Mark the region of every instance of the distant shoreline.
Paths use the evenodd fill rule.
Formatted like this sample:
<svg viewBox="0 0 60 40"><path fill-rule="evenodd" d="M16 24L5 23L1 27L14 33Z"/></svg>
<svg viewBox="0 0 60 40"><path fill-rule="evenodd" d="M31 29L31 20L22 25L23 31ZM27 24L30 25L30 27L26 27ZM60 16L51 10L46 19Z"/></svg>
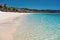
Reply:
<svg viewBox="0 0 60 40"><path fill-rule="evenodd" d="M19 8L9 7L5 4L1 4L0 7L0 11L5 12L14 12L25 13L60 13L60 10L39 10L35 9L23 8Z"/></svg>

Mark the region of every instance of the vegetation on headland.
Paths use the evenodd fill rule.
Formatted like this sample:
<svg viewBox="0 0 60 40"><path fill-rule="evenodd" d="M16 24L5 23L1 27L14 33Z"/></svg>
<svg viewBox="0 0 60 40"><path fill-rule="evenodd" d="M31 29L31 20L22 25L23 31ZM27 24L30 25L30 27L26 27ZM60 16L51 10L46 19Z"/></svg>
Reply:
<svg viewBox="0 0 60 40"><path fill-rule="evenodd" d="M7 12L15 12L26 13L60 13L60 10L39 10L35 9L23 8L18 8L10 7L5 4L1 4L0 7L0 11Z"/></svg>

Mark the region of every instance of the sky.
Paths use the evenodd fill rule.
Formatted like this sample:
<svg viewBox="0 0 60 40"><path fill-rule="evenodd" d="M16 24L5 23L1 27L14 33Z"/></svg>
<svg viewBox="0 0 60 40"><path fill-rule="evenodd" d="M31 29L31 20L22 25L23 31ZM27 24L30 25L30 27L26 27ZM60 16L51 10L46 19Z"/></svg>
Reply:
<svg viewBox="0 0 60 40"><path fill-rule="evenodd" d="M47 10L45 9L56 10L60 10L60 6L59 3L60 5L60 0L0 0L0 4L7 4L9 6L20 8L27 8L36 9L43 10L41 9Z"/></svg>

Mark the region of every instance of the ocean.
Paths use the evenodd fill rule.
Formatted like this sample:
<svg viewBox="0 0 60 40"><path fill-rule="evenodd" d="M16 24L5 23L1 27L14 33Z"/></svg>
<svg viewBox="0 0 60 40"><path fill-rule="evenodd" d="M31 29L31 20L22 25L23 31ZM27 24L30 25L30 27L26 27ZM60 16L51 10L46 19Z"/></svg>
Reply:
<svg viewBox="0 0 60 40"><path fill-rule="evenodd" d="M54 13L56 14L48 14L50 13L46 14L38 13L39 14L35 13L37 14L30 14L25 16L23 22L22 20L21 24L16 31L14 35L14 40L60 40L60 14Z"/></svg>

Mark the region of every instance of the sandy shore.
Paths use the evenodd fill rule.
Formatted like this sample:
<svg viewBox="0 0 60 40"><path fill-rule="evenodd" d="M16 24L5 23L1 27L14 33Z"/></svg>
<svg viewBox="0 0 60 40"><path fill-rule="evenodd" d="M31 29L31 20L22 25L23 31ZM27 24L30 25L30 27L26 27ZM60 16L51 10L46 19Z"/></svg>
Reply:
<svg viewBox="0 0 60 40"><path fill-rule="evenodd" d="M25 13L20 13L8 12L0 12L0 40L14 40L13 37L13 35L18 27L21 25L25 18L27 14L31 14L29 13L27 13L23 14Z"/></svg>

